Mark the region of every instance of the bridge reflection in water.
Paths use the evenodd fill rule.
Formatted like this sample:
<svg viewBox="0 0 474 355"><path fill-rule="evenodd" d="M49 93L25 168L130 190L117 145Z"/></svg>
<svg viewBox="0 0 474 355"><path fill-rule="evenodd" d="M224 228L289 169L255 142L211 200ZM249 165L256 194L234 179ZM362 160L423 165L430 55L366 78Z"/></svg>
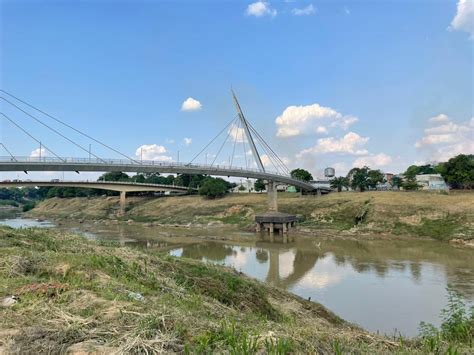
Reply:
<svg viewBox="0 0 474 355"><path fill-rule="evenodd" d="M287 289L298 295L321 303L343 318L361 325L369 330L392 334L396 327L403 335L413 336L417 334L419 323L424 321L439 325L439 312L446 306L447 298L446 288L448 285L465 298L470 304L474 304L474 261L467 250L458 249L434 242L420 241L373 241L325 240L319 242L297 236L296 240L285 244L257 241L253 243L234 244L218 242L202 242L198 244L184 245L171 250L170 254L231 266L239 271L280 288ZM430 294L430 302L426 302L426 296Z"/></svg>

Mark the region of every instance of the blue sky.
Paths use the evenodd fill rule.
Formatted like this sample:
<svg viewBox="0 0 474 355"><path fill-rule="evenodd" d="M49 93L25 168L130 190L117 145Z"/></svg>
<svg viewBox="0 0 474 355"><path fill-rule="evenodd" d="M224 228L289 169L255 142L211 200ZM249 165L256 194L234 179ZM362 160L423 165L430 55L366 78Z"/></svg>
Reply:
<svg viewBox="0 0 474 355"><path fill-rule="evenodd" d="M303 167L318 175L325 166L334 166L341 175L354 166L367 164L385 171L398 172L415 162L442 160L459 153L474 153L474 103L473 84L474 6L471 0L393 1L197 1L21 1L1 0L1 87L132 156L143 146L144 158L168 159L188 161L236 115L230 93L231 85L236 92L247 117L290 168ZM88 156L84 152L44 129L2 101L1 110L30 130L51 149L65 156ZM2 118L0 140L16 155L35 155L39 146ZM215 163L225 164L232 150L232 144L227 144ZM235 165L244 165L242 142L237 142ZM92 151L101 156L119 157L93 143ZM72 138L87 147L90 142L72 132L63 130ZM219 148L218 144L208 149L208 163ZM183 111L183 102L188 99L189 104ZM204 162L204 154L197 160Z"/></svg>

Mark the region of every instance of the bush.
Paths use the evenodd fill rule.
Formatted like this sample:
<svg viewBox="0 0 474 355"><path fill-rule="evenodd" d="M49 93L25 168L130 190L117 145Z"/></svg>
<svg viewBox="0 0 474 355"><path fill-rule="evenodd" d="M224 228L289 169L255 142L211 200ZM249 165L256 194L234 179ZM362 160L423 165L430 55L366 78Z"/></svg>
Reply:
<svg viewBox="0 0 474 355"><path fill-rule="evenodd" d="M204 180L199 190L199 194L208 198L213 199L218 197L222 197L227 192L229 188L228 183L224 180L220 178L215 178L209 177Z"/></svg>
<svg viewBox="0 0 474 355"><path fill-rule="evenodd" d="M24 204L22 210L23 212L27 212L33 209L35 206L36 205L34 201L30 201L32 202L28 202Z"/></svg>

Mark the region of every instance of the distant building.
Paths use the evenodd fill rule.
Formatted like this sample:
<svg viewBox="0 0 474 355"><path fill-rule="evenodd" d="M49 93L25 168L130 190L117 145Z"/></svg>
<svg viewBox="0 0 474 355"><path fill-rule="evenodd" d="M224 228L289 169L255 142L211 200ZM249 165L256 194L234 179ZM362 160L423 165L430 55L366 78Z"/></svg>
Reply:
<svg viewBox="0 0 474 355"><path fill-rule="evenodd" d="M386 182L391 185L392 183L392 182L394 175L393 173L385 173L384 176Z"/></svg>
<svg viewBox="0 0 474 355"><path fill-rule="evenodd" d="M416 182L420 185L423 190L444 190L448 189L448 187L445 182L443 178L440 174L423 174L421 175L416 175Z"/></svg>

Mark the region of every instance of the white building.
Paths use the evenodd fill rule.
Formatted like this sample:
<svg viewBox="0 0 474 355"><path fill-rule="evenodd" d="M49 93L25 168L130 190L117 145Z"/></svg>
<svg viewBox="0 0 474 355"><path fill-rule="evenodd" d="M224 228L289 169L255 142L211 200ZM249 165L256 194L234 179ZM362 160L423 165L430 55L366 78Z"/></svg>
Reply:
<svg viewBox="0 0 474 355"><path fill-rule="evenodd" d="M416 175L416 182L420 185L423 190L447 190L448 188L443 178L440 174L423 174L421 175Z"/></svg>

